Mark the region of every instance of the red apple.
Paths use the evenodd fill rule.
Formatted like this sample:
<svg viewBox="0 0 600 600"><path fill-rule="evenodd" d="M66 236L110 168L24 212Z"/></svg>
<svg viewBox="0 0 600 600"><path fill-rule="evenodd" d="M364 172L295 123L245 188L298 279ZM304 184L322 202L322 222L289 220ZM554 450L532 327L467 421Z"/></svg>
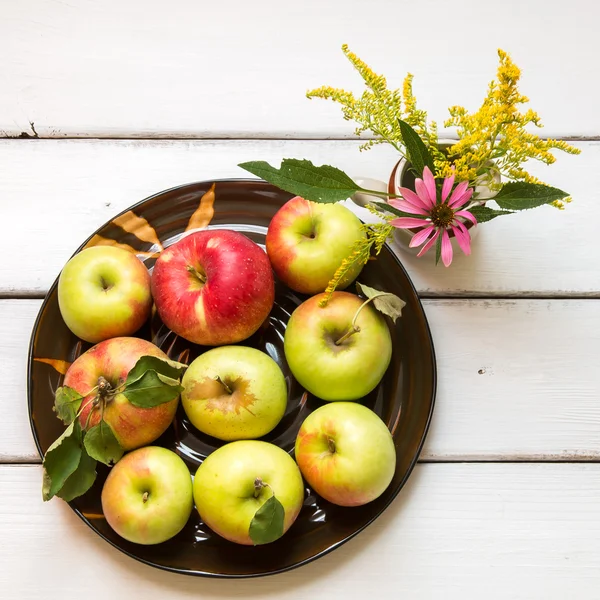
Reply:
<svg viewBox="0 0 600 600"><path fill-rule="evenodd" d="M300 197L295 197L282 206L272 219L268 229L266 240L266 249L274 271L282 282L297 292L312 295L324 291L343 260L350 255L355 244L366 236L359 219L348 209L340 204L324 204L308 201ZM337 287L341 290L347 287L359 274L363 265L356 262Z"/></svg>
<svg viewBox="0 0 600 600"><path fill-rule="evenodd" d="M104 341L94 346L75 360L65 375L64 385L73 388L84 397L82 404L83 408L80 417L81 426L90 428L100 423L100 412L95 410L87 423L89 414L92 409L91 402L95 395L94 389L98 386L99 378L103 377L114 390L125 381L129 372L133 368L140 357L148 355L167 360L167 355L152 343L141 339L130 337L121 337ZM172 423L178 404L178 398L151 408L139 408L130 403L123 393L116 393L106 404L104 411L104 420L109 424L123 450L130 450L149 444L159 437Z"/></svg>
<svg viewBox="0 0 600 600"><path fill-rule="evenodd" d="M175 333L194 343L211 346L230 344L246 339L258 329L268 316L274 301L274 280L268 257L260 247L241 233L229 230L204 230L187 236L161 253L155 265L152 276L152 291L156 306L162 321Z"/></svg>

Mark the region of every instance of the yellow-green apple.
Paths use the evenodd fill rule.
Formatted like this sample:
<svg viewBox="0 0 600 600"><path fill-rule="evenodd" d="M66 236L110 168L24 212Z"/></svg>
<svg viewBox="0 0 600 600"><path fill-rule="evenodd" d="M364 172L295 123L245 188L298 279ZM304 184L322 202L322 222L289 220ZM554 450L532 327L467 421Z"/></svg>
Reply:
<svg viewBox="0 0 600 600"><path fill-rule="evenodd" d="M287 388L284 376L277 363L266 354L256 349L242 346L225 346L210 350L201 355L190 364L182 380L183 390L181 394L183 407L192 424L201 431L217 438L228 441L261 437L271 431L283 417L287 403Z"/></svg>
<svg viewBox="0 0 600 600"><path fill-rule="evenodd" d="M239 232L228 230L204 230L188 235L162 252L154 267L152 277L152 291L155 303L162 321L175 333L194 343L211 346L230 344L246 339L258 329L268 316L274 302L274 279L267 255L258 245Z"/></svg>
<svg viewBox="0 0 600 600"><path fill-rule="evenodd" d="M95 246L83 250L69 260L60 274L58 286L58 301L61 314L68 328L78 337L88 342L95 343L114 337L131 335L136 332L149 317L152 304L150 285L150 274L144 265L134 254L120 248L105 246Z"/></svg>
<svg viewBox="0 0 600 600"><path fill-rule="evenodd" d="M307 391L324 400L356 400L371 392L381 380L391 360L392 347L390 333L384 317L370 305L363 306L364 301L356 295L345 292L334 292L324 308L319 305L325 294L313 296L297 307L290 317L284 336L284 349L287 362L295 378Z"/></svg>
<svg viewBox="0 0 600 600"><path fill-rule="evenodd" d="M342 506L358 506L368 503L380 496L390 484L395 471L396 455L392 436L383 421L372 411L360 404L352 402L340 402L321 406L309 415L300 427L295 446L295 457L303 476L316 493L332 503Z"/></svg>
<svg viewBox="0 0 600 600"><path fill-rule="evenodd" d="M290 455L277 446L262 441L250 440L228 443L215 451L199 466L194 479L194 498L197 509L204 522L215 532L228 540L239 544L250 545L255 543L250 535L250 525L256 513L273 494L284 508L282 534L286 532L298 516L304 500L304 485L298 467Z"/></svg>
<svg viewBox="0 0 600 600"><path fill-rule="evenodd" d="M311 295L324 291L341 263L351 252L355 243L367 237L360 221L350 210L340 204L325 204L312 202L299 197L294 197L281 207L271 220L266 238L266 248L274 270L281 281L297 292ZM362 264L356 262L339 284L337 289L344 289L357 277L362 269Z"/></svg>
<svg viewBox="0 0 600 600"><path fill-rule="evenodd" d="M187 522L193 509L193 491L191 475L187 466L179 456L170 450L156 446L148 446L134 451L124 456L111 470L104 484L101 495L102 510L108 523L117 534L131 542L148 545L161 543L171 538L181 531Z"/></svg>
<svg viewBox="0 0 600 600"><path fill-rule="evenodd" d="M83 428L89 429L99 423L101 419L100 410L94 409L92 401L97 395L98 386L102 382L103 394L106 401L103 411L104 421L110 426L122 449L129 450L149 444L159 437L172 423L178 404L178 398L150 408L142 408L130 403L124 394L118 390L126 380L129 372L142 356L153 356L166 360L168 356L152 343L138 338L128 337L121 337L106 340L94 346L76 359L65 374L64 385L73 388L84 397L81 406L80 423Z"/></svg>

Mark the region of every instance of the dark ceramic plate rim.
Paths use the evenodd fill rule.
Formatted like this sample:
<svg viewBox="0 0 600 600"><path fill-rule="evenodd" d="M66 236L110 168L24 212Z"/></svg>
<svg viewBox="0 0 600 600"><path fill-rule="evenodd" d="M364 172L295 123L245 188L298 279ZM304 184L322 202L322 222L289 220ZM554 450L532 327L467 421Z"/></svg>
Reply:
<svg viewBox="0 0 600 600"><path fill-rule="evenodd" d="M432 393L429 414L416 452L405 475L388 500L376 514L362 526L336 543L308 558L291 565L265 573L243 574L222 574L180 569L163 565L138 557L119 546L93 527L85 516L69 502L68 505L85 524L100 537L122 553L139 562L165 571L192 576L220 579L245 579L269 576L289 571L310 563L328 554L341 546L363 531L379 517L390 506L406 483L417 463L428 433L435 405L437 386L437 362L430 327L418 293L406 270L394 252L390 249L394 262L403 273L417 302L421 308L427 333L432 364ZM34 343L39 322L51 295L58 283L59 274L46 294L35 321L30 339L28 354L27 377L28 415L32 434L39 454L42 459L43 454L33 420L33 401L31 389ZM251 186L259 183L264 186L264 181L255 179L235 178L227 178L186 183L163 190L149 196L120 212L93 232L77 249L72 256L80 252L91 239L116 218L163 194L193 185L207 185L230 182L243 183Z"/></svg>

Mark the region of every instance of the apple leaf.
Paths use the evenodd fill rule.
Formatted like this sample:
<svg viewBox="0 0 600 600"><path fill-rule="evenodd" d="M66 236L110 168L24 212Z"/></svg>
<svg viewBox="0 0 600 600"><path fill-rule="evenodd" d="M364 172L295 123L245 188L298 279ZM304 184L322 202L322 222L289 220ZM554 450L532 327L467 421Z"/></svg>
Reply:
<svg viewBox="0 0 600 600"><path fill-rule="evenodd" d="M390 317L394 323L401 316L402 310L407 303L397 296L391 293L381 291L357 282L356 286L358 291L371 300L378 311Z"/></svg>
<svg viewBox="0 0 600 600"><path fill-rule="evenodd" d="M71 474L56 495L68 502L82 495L90 489L96 478L96 460L90 457L84 448L82 452L80 461L76 470Z"/></svg>
<svg viewBox="0 0 600 600"><path fill-rule="evenodd" d="M81 405L83 399L82 395L72 388L67 386L57 388L55 396L55 401L53 409L57 414L58 418L62 420L65 425L71 424L74 420Z"/></svg>
<svg viewBox="0 0 600 600"><path fill-rule="evenodd" d="M48 449L44 457L43 464L43 480L42 495L44 501L48 501L59 492L67 480L77 470L82 454L82 434L80 425L78 420L74 420L63 433Z"/></svg>
<svg viewBox="0 0 600 600"><path fill-rule="evenodd" d="M126 385L123 393L132 404L141 408L151 408L170 401L178 397L183 388L180 384L178 380L161 375L154 370L146 370L140 378Z"/></svg>
<svg viewBox="0 0 600 600"><path fill-rule="evenodd" d="M110 466L116 463L123 455L124 451L120 445L109 424L102 419L98 424L87 431L84 440L85 449L91 458Z"/></svg>
<svg viewBox="0 0 600 600"><path fill-rule="evenodd" d="M140 358L129 372L126 381L126 386L140 379L148 370L152 370L157 373L173 379L179 379L183 373L187 369L187 365L167 359L162 359L158 357L146 355Z"/></svg>
<svg viewBox="0 0 600 600"><path fill-rule="evenodd" d="M273 495L257 510L250 524L249 533L251 539L255 545L267 544L280 538L283 534L283 530L285 513L284 508L280 501Z"/></svg>
<svg viewBox="0 0 600 600"><path fill-rule="evenodd" d="M263 161L254 161L238 164L242 168L283 190L302 197L307 200L323 203L333 203L347 199L353 194L361 189L347 174L333 166L328 165L316 166L310 160L290 159L282 159L280 170Z"/></svg>

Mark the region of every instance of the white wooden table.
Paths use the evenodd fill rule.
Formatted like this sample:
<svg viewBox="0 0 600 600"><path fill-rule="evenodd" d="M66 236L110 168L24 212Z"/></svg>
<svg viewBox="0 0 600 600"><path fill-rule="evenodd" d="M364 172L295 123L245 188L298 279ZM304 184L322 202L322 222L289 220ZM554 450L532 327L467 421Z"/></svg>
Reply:
<svg viewBox="0 0 600 600"><path fill-rule="evenodd" d="M506 0L500 3L431 0L227 1L170 0L0 0L0 198L1 216L0 257L0 599L46 598L254 598L382 598L591 599L600 597L600 217L599 4L588 0ZM306 567L276 577L234 582L188 578L155 570L129 559L98 538L60 501L41 503L41 469L27 419L25 365L30 331L44 295L66 260L83 239L113 215L153 192L194 180L245 176L235 165L250 158L273 161L292 156L335 164L354 174L386 179L396 157L384 146L360 155L351 127L332 104L304 99L306 89L326 84L360 90L359 79L339 50L343 41L397 86L407 70L414 72L417 97L440 122L449 104L477 107L496 68L496 47L505 48L524 71L522 87L546 123L545 135L574 138L582 156L561 156L555 167L534 169L548 182L573 192L574 201L563 214L549 207L484 225L470 258L457 258L450 269L434 268L429 260L402 258L424 300L435 341L439 365L438 399L433 422L420 462L400 496L379 520L346 546Z"/></svg>

